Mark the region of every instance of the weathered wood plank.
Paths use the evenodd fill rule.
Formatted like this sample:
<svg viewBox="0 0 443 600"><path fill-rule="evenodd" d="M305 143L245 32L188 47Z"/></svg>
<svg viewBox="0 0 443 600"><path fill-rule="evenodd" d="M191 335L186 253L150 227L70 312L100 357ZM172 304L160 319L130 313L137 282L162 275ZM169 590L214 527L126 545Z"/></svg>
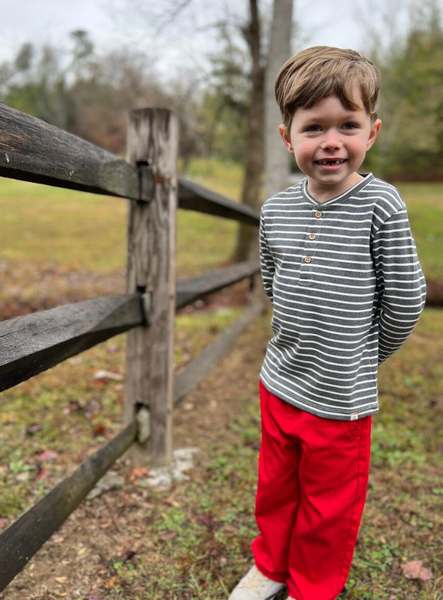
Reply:
<svg viewBox="0 0 443 600"><path fill-rule="evenodd" d="M141 296L136 295L107 296L64 306L5 321L0 323L0 391L10 388L105 340L128 330L144 322L144 316L141 305Z"/></svg>
<svg viewBox="0 0 443 600"><path fill-rule="evenodd" d="M176 308L181 308L188 305L197 300L231 285L255 274L260 270L260 264L258 260L247 261L222 269L217 270L200 276L183 280L177 282L176 287L177 291Z"/></svg>
<svg viewBox="0 0 443 600"><path fill-rule="evenodd" d="M239 221L243 223L259 227L260 216L257 212L248 206L234 201L214 191L183 178L179 178L179 208L198 211L203 213Z"/></svg>
<svg viewBox="0 0 443 600"><path fill-rule="evenodd" d="M150 328L137 327L127 335L126 358L126 423L133 420L137 405L149 405L152 427L149 442L135 444L131 451L133 462L141 464L167 464L172 457L173 370L174 357L175 275L177 193L177 178L176 167L178 144L178 119L167 109L142 109L130 112L128 128L128 162L132 164L149 163L149 169L142 169L142 177L151 179L146 182L142 178L142 187L150 187L153 193L153 200L149 203L129 203L127 292L144 291L151 294Z"/></svg>
<svg viewBox="0 0 443 600"><path fill-rule="evenodd" d="M176 376L174 384L174 405L179 404L184 397L201 381L231 347L239 335L245 330L248 325L266 309L265 304L261 301L255 301L244 313L213 342L207 346L199 356L192 361L180 375Z"/></svg>
<svg viewBox="0 0 443 600"><path fill-rule="evenodd" d="M122 432L102 448L86 459L77 470L59 484L36 504L3 532L0 536L0 593L23 568L32 557L80 504L99 480L119 457L126 451L136 438L137 432L137 427L135 422L126 427Z"/></svg>
<svg viewBox="0 0 443 600"><path fill-rule="evenodd" d="M0 176L1 176L59 187L140 200L140 186L138 169L120 158L90 143L45 122L0 103L0 120L2 124L2 132L0 138Z"/></svg>

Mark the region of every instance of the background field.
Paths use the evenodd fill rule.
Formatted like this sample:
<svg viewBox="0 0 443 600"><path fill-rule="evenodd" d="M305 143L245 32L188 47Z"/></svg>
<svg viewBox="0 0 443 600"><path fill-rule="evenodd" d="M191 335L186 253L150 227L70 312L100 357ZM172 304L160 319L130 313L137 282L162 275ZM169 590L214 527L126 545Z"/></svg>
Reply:
<svg viewBox="0 0 443 600"><path fill-rule="evenodd" d="M163 492L146 489L146 473L133 472L123 459L116 468L127 480L123 490L112 492L82 506L0 598L6 600L72 598L93 599L224 598L251 562L249 543L256 534L253 507L260 436L257 377L270 331L270 313L258 319L240 339L232 352L176 411L176 447L198 446L201 450L190 480ZM442 599L443 523L441 512L443 493L442 429L443 425L443 312L427 308L406 345L380 369L379 383L381 412L374 417L371 476L368 498L351 573L343 599L383 600ZM0 308L2 319L77 300L124 291L126 201L0 179ZM123 377L124 336L120 336L2 394L0 418L0 529L4 528L77 465L87 455L121 429L123 410L123 380L96 381L93 374L103 368ZM178 279L228 264L235 240L236 223L179 210L178 223ZM176 317L176 373L241 312L245 305L246 282L181 311ZM421 262L428 280L443 281L443 184L398 185L405 198ZM229 165L199 161L191 164L190 177L235 199L239 197L241 171ZM427 582L405 579L400 565L412 560L422 560L435 576Z"/></svg>

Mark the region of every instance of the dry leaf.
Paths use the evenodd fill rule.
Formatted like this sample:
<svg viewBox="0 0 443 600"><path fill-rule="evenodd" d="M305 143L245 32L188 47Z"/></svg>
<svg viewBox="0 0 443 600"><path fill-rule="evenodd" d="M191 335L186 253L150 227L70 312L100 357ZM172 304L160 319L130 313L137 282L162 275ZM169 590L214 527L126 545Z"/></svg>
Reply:
<svg viewBox="0 0 443 600"><path fill-rule="evenodd" d="M94 436L102 436L106 431L106 426L102 424L95 426L94 429L93 434L94 432Z"/></svg>
<svg viewBox="0 0 443 600"><path fill-rule="evenodd" d="M68 577L58 577L54 579L56 580L55 581L62 584L67 582L68 581Z"/></svg>
<svg viewBox="0 0 443 600"><path fill-rule="evenodd" d="M60 543L64 541L65 539L64 537L60 536L53 536L49 539L54 543Z"/></svg>
<svg viewBox="0 0 443 600"><path fill-rule="evenodd" d="M423 581L426 581L433 578L433 573L429 569L422 567L424 561L419 560L415 561L410 561L405 564L401 564L400 566L403 571L404 576L409 579L419 579Z"/></svg>
<svg viewBox="0 0 443 600"><path fill-rule="evenodd" d="M135 550L130 549L126 548L128 549L124 549L122 553L118 556L117 561L121 562L125 562L129 560L135 556L136 552Z"/></svg>
<svg viewBox="0 0 443 600"><path fill-rule="evenodd" d="M147 475L147 467L136 467L132 469L131 473L133 477L138 478L143 477Z"/></svg>
<svg viewBox="0 0 443 600"><path fill-rule="evenodd" d="M38 456L38 460L41 462L46 462L55 459L58 455L57 451L52 451L48 450L43 452Z"/></svg>
<svg viewBox="0 0 443 600"><path fill-rule="evenodd" d="M108 371L104 370L98 370L94 375L94 380L97 382L106 382L110 380L121 381L123 378L121 374Z"/></svg>
<svg viewBox="0 0 443 600"><path fill-rule="evenodd" d="M110 589L114 587L116 579L115 575L114 577L113 577L109 580L107 584L107 588Z"/></svg>

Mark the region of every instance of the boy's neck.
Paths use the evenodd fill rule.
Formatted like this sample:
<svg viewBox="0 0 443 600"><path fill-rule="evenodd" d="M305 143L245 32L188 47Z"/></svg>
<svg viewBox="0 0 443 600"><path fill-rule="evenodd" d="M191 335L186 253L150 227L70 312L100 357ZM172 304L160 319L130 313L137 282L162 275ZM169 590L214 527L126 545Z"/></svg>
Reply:
<svg viewBox="0 0 443 600"><path fill-rule="evenodd" d="M332 184L322 185L308 177L307 184L307 190L309 193L317 202L322 203L341 195L350 189L364 178L355 171L351 176L335 185Z"/></svg>

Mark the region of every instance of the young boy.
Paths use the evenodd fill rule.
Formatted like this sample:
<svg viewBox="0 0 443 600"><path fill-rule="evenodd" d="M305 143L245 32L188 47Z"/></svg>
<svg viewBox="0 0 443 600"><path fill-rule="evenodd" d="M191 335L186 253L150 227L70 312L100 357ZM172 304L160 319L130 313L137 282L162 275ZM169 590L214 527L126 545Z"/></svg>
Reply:
<svg viewBox="0 0 443 600"><path fill-rule="evenodd" d="M260 375L262 434L255 516L261 535L252 542L255 564L231 593L230 600L269 600L286 585L291 600L334 600L346 584L366 496L370 458L371 418L378 411L377 386L378 366L401 347L414 327L425 304L425 284L404 202L395 188L370 174L358 174L365 155L376 139L382 125L377 113L380 73L371 62L355 51L328 47L312 47L287 60L277 76L275 90L283 121L279 128L283 141L307 178L264 202L261 212L260 231L260 252L263 286L273 305L272 328L275 336L270 340Z"/></svg>

